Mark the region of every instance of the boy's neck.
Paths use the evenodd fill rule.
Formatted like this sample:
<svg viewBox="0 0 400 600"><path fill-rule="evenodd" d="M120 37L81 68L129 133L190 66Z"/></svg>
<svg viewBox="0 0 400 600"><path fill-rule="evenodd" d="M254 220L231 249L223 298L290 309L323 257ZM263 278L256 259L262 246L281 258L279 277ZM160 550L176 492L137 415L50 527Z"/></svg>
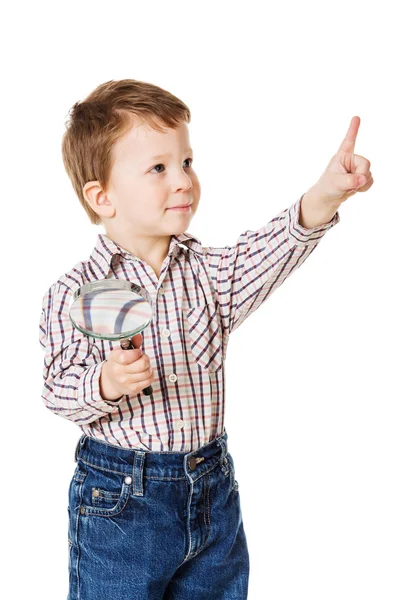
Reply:
<svg viewBox="0 0 400 600"><path fill-rule="evenodd" d="M159 236L156 236L152 238L138 238L137 236L133 236L129 239L127 235L117 235L114 233L106 231L105 235L112 240L127 252L150 265L158 277L162 267L163 262L168 253L172 236L171 235L163 237Z"/></svg>

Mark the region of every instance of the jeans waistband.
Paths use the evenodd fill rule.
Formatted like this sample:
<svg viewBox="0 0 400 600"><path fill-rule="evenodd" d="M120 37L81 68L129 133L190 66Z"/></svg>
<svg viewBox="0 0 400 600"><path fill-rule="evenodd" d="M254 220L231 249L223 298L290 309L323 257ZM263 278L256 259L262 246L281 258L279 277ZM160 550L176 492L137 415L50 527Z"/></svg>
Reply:
<svg viewBox="0 0 400 600"><path fill-rule="evenodd" d="M227 441L228 436L226 430L224 433L197 449L190 452L157 452L124 448L109 444L83 434L78 441L75 452L75 461L85 467L85 465L105 471L109 471L133 478L134 488L136 495L143 495L143 478L168 480L188 478L189 482L194 482L213 468L219 463L226 464L226 456L228 452Z"/></svg>

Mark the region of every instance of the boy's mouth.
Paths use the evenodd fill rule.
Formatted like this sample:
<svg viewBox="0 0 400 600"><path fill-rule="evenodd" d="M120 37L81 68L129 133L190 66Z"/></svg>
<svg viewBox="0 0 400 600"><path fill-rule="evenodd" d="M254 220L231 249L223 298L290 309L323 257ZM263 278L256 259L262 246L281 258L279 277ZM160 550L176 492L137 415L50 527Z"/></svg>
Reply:
<svg viewBox="0 0 400 600"><path fill-rule="evenodd" d="M188 211L191 207L191 204L187 204L185 205L180 205L173 207L167 208L167 210L175 210L179 211L184 210Z"/></svg>

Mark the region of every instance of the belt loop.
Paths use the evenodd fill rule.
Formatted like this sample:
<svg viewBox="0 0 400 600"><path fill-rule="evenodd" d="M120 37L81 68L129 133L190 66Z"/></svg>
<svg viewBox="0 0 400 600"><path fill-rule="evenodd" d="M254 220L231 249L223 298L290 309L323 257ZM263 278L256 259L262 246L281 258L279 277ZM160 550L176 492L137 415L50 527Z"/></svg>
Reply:
<svg viewBox="0 0 400 600"><path fill-rule="evenodd" d="M222 435L221 437L217 438L217 443L221 446L222 450L221 459L223 459L226 457L227 453L227 442Z"/></svg>
<svg viewBox="0 0 400 600"><path fill-rule="evenodd" d="M133 483L133 489L132 493L136 496L144 496L143 489L143 477L145 454L147 454L143 451L137 450L134 451L135 455L132 475Z"/></svg>
<svg viewBox="0 0 400 600"><path fill-rule="evenodd" d="M76 446L75 451L75 462L77 462L79 450L81 446L82 444L83 446L83 439L85 436L85 434L82 434L79 439Z"/></svg>

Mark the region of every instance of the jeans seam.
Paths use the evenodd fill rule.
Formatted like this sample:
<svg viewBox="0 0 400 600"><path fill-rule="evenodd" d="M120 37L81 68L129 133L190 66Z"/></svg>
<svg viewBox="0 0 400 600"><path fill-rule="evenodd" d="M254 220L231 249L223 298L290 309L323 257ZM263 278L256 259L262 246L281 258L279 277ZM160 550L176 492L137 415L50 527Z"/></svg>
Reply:
<svg viewBox="0 0 400 600"><path fill-rule="evenodd" d="M193 488L192 483L189 487L188 506L187 520L187 524L189 536L189 540L188 551L185 557L183 563L187 560L190 555L191 547L191 542L192 540L191 535L190 518L191 512L190 508L192 495Z"/></svg>
<svg viewBox="0 0 400 600"><path fill-rule="evenodd" d="M82 493L83 481L81 481L78 486L78 491L77 495L78 499L77 516L73 515L76 520L76 524L74 534L76 550L76 565L75 569L76 573L77 600L80 600L81 596L80 591L80 578L79 571L81 550L79 545L78 538L79 529L81 516L82 516L80 512L80 508L82 501Z"/></svg>
<svg viewBox="0 0 400 600"><path fill-rule="evenodd" d="M79 460L83 463L89 466L97 469L103 471L117 474L125 476L131 476L133 472L124 472L106 468L90 462L80 457ZM145 479L162 480L171 481L182 480L186 479L186 476L178 477L170 477L152 476L144 475ZM201 476L207 473L217 466L218 462L207 471L200 475ZM195 480L196 482L198 478Z"/></svg>
<svg viewBox="0 0 400 600"><path fill-rule="evenodd" d="M127 473L125 472L105 468L98 465L90 462L80 457L79 460L83 463L87 465L102 471L113 473L120 475L127 476L131 476L132 472Z"/></svg>
<svg viewBox="0 0 400 600"><path fill-rule="evenodd" d="M214 465L207 470L202 473L195 479L193 479L193 483L194 483L200 479L202 477L209 473L220 465L220 459L218 459Z"/></svg>

